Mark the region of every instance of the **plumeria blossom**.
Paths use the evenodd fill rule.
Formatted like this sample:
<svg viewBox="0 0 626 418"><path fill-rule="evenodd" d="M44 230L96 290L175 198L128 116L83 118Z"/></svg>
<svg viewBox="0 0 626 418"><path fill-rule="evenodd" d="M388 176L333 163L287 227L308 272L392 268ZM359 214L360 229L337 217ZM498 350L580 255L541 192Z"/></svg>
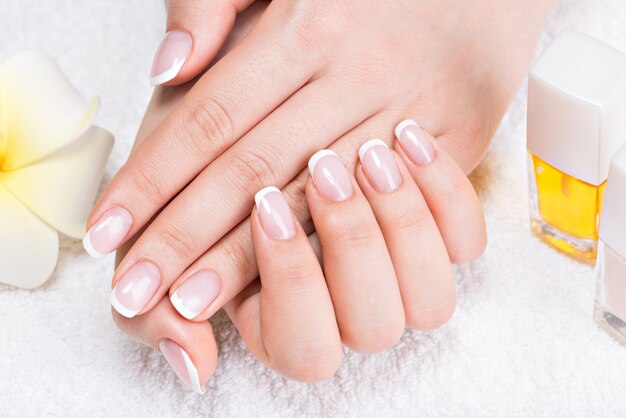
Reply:
<svg viewBox="0 0 626 418"><path fill-rule="evenodd" d="M99 186L106 162L113 146L113 135L91 124L99 106L98 97L86 102L73 86L52 58L40 52L29 51L16 54L0 65L0 282L23 288L33 288L42 284L52 275L58 259L59 232L73 238L81 239L85 232L85 223Z"/></svg>

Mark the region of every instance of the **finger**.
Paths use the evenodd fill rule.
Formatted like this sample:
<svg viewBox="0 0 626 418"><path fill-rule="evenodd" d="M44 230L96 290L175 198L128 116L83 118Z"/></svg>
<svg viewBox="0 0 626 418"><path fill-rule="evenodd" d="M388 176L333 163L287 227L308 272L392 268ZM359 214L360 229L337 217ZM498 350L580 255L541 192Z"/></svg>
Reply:
<svg viewBox="0 0 626 418"><path fill-rule="evenodd" d="M328 149L315 154L309 162L310 178L306 187L306 197L314 224L321 244L325 276L332 299L343 342L356 351L371 352L383 350L395 345L403 332L405 324L401 298L395 273L383 236L370 207L354 179L348 172L337 155Z"/></svg>
<svg viewBox="0 0 626 418"><path fill-rule="evenodd" d="M153 86L162 84L175 85L186 82L197 76L204 71L222 46L234 24L236 15L247 7L254 0L167 0L167 18L166 33L157 50L153 61L150 81Z"/></svg>
<svg viewBox="0 0 626 418"><path fill-rule="evenodd" d="M255 355L271 367L289 378L308 382L321 380L332 376L339 366L343 355L341 341L330 297L320 265L306 235L297 222L286 201L278 189L272 187L261 190L256 197L256 206L251 216L251 231L261 279L260 293L253 293L233 317L244 340ZM252 315L250 309L257 311Z"/></svg>
<svg viewBox="0 0 626 418"><path fill-rule="evenodd" d="M203 310L190 320L199 321L205 320L211 316L259 276L251 241L249 219L246 219L229 232L189 266L169 289L170 297L182 286L194 277L200 271L210 270L216 273L221 279L216 295L211 295L214 299L207 298L189 314L189 311L181 310L190 317L204 306ZM392 121L395 116L382 118L384 123L378 121L376 125L372 125L372 118L355 128L335 142L330 148L337 151L347 163L350 170L354 168L356 161L356 151L361 143L364 134L372 130L385 132L390 138L393 133ZM309 175L308 169L299 173L283 190L285 196L306 232L310 233L314 230L304 193L305 185ZM312 130L301 136L303 138L314 137L325 130L331 123L323 123L319 125L312 125ZM276 154L293 157L294 153L290 151L277 151ZM285 136L284 141L285 146L290 146L289 136ZM228 177L242 177L235 173ZM222 174L228 171L228 167L224 167ZM283 123L276 122L281 128ZM240 192L230 195L235 197ZM178 305L185 304L179 301Z"/></svg>
<svg viewBox="0 0 626 418"><path fill-rule="evenodd" d="M217 348L210 322L194 323L185 320L179 316L165 297L150 314L131 319L124 317L115 311L112 311L113 318L120 329L134 339L162 353L178 377L190 387L198 393L204 393L204 385L214 372L217 362Z"/></svg>
<svg viewBox="0 0 626 418"><path fill-rule="evenodd" d="M170 87L157 87L154 91L138 132L131 154L135 152L137 148L147 140L149 136L181 102L195 83L195 79L187 83ZM85 238L85 247L92 256L99 257L113 250L130 237L137 234L140 228L133 228L132 234L130 231L132 224L125 229L113 228L103 228L100 238L93 239L93 234L88 233ZM218 56L225 54L233 49L256 21L265 6L264 2L258 1L239 15L234 28L229 35ZM92 232L97 229L92 227Z"/></svg>
<svg viewBox="0 0 626 418"><path fill-rule="evenodd" d="M113 282L114 305L127 315L141 314L152 307L170 288L173 282L202 254L233 228L248 216L254 193L268 184L284 185L300 171L311 154L360 122L370 111L373 101L367 100L360 101L348 112L339 114L335 109L344 108L349 100L343 88L338 88L335 79L324 78L310 84L299 91L198 175L156 218L138 240L116 272ZM129 285L137 289L129 299L124 296ZM211 296L217 292L219 280L214 276ZM318 97L325 97L325 104L320 106ZM211 300L205 299L206 307ZM199 313L195 310L186 313Z"/></svg>
<svg viewBox="0 0 626 418"><path fill-rule="evenodd" d="M481 255L486 245L486 227L479 201L469 180L451 157L434 140L432 136L412 120L405 120L396 127L395 133L398 140L393 146L402 158L428 204L443 238L451 261L458 264L472 261Z"/></svg>
<svg viewBox="0 0 626 418"><path fill-rule="evenodd" d="M160 86L154 89L153 95L146 111L134 143L133 150L143 143L151 132L155 130L176 107L193 86L197 80L193 79L188 82L174 86L164 87ZM231 30L215 58L216 61L233 49L250 30L268 4L264 1L257 0L249 7L237 16L235 25Z"/></svg>
<svg viewBox="0 0 626 418"><path fill-rule="evenodd" d="M359 151L360 164L356 167L357 180L373 211L384 236L396 272L408 325L417 329L433 329L445 324L453 314L456 300L454 278L445 245L436 224L422 195L399 156L395 156L384 141L378 140L370 140L362 145ZM440 172L441 176L454 175L455 173ZM456 202L460 206L464 206L466 202Z"/></svg>
<svg viewBox="0 0 626 418"><path fill-rule="evenodd" d="M200 79L171 114L167 118L130 157L111 182L98 201L88 221L87 245L93 255L102 255L114 250L150 220L152 216L206 166L310 79L321 64L313 60L314 53L306 54L295 51L290 46L295 41L278 29L266 12L249 35ZM92 232L99 232L100 239L92 238Z"/></svg>

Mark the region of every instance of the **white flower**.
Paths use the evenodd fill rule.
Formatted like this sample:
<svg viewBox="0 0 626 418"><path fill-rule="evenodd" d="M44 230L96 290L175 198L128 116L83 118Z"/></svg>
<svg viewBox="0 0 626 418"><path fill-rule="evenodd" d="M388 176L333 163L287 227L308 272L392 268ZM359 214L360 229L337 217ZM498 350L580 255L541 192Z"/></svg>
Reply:
<svg viewBox="0 0 626 418"><path fill-rule="evenodd" d="M84 234L86 220L100 183L105 165L113 145L113 136L102 128L90 126L99 106L98 97L86 102L69 81L52 58L40 52L30 51L16 54L0 65L0 282L24 288L33 288L42 284L52 275L58 259L58 232L80 240Z"/></svg>

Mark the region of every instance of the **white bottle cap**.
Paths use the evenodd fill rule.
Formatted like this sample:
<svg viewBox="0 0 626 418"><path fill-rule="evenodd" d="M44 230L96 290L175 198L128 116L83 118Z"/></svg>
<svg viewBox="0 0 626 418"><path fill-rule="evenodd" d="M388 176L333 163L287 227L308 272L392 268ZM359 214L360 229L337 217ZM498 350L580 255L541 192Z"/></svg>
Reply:
<svg viewBox="0 0 626 418"><path fill-rule="evenodd" d="M566 30L560 34L544 52L531 70L529 81L528 100L528 151L547 163L569 175L596 186L606 180L610 161L615 152L626 140L626 55L596 39L572 30Z"/></svg>
<svg viewBox="0 0 626 418"><path fill-rule="evenodd" d="M617 152L611 162L610 167L605 194L601 217L600 234L600 239L621 256L626 258L626 145L624 145Z"/></svg>

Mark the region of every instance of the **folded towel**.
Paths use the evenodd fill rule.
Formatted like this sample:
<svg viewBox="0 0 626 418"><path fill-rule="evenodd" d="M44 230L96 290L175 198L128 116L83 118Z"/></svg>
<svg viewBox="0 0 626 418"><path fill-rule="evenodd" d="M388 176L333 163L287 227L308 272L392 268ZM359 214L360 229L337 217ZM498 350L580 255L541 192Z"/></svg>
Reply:
<svg viewBox="0 0 626 418"><path fill-rule="evenodd" d="M348 353L336 377L314 386L287 381L261 365L250 355L227 318L219 316L214 321L221 352L218 368L203 397L183 387L160 355L122 335L111 321L108 297L113 259L94 261L84 254L80 242L63 239L60 263L53 278L42 288L31 292L0 286L0 417L79 416L356 416L550 416L626 416L626 350L598 329L592 320L595 272L550 250L529 233L525 143L526 86L522 86L484 161L472 175L486 214L490 243L481 260L457 269L459 307L450 324L434 332L407 331L396 348L373 356ZM66 73L86 96L99 94L103 104L97 123L113 132L118 140L107 173L109 179L125 160L150 95L148 80L152 54L162 35L165 15L161 4L152 0L78 0L0 0L0 60L25 48L40 48L55 56ZM626 1L565 0L542 33L539 51L564 27L574 27L626 51Z"/></svg>

